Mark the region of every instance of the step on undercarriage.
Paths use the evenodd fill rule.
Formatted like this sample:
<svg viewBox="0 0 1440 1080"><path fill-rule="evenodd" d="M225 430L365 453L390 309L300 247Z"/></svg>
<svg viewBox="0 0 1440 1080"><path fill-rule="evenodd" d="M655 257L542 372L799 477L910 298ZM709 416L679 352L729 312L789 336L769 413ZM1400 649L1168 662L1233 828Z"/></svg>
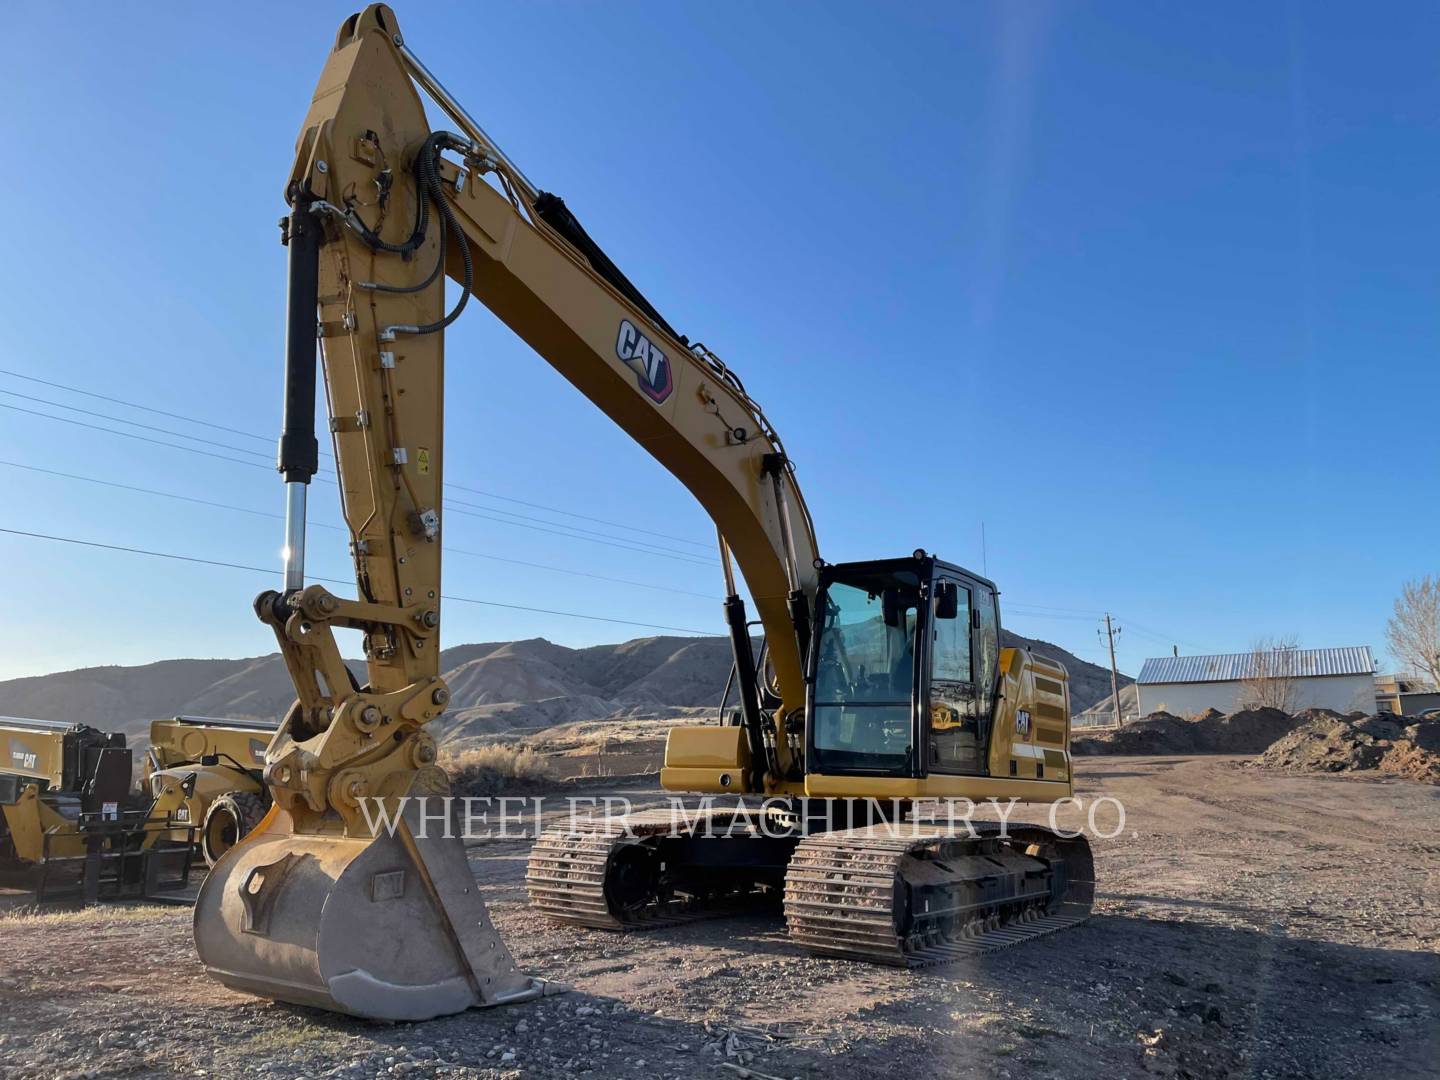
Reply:
<svg viewBox="0 0 1440 1080"><path fill-rule="evenodd" d="M777 907L781 897L791 939L811 953L910 967L927 966L1006 947L1072 926L1089 916L1093 899L1093 864L1086 840L1063 838L1040 826L1011 824L1002 836L998 822L974 822L974 836L964 828L898 821L804 835L787 815L741 806L687 811L662 809L621 816L577 820L548 829L539 837L528 862L527 887L533 907L555 920L608 931L651 929L709 917Z"/></svg>

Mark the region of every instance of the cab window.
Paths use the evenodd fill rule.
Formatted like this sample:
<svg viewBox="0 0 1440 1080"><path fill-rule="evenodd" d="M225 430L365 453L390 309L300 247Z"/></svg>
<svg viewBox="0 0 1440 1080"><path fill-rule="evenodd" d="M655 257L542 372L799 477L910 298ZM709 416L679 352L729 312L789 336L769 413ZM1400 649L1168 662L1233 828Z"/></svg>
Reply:
<svg viewBox="0 0 1440 1080"><path fill-rule="evenodd" d="M939 605L932 609L931 630L931 657L928 711L928 765L930 772L978 775L981 771L981 706L976 667L984 658L976 656L976 644L972 637L974 597L970 588L957 582L946 582L957 591L955 618L939 618Z"/></svg>
<svg viewBox="0 0 1440 1080"><path fill-rule="evenodd" d="M977 586L974 596L974 602L978 617L978 627L975 631L973 647L979 710L983 724L992 716L998 675L999 631L998 613L993 591L983 586Z"/></svg>
<svg viewBox="0 0 1440 1080"><path fill-rule="evenodd" d="M814 771L825 773L896 772L909 766L913 741L912 700L916 662L916 637L921 592L918 576L908 572L882 572L832 581L821 597L822 618L817 643L812 742Z"/></svg>
<svg viewBox="0 0 1440 1080"><path fill-rule="evenodd" d="M973 681L971 641L970 589L957 587L958 609L954 619L933 619L934 633L931 676L933 680L968 683Z"/></svg>

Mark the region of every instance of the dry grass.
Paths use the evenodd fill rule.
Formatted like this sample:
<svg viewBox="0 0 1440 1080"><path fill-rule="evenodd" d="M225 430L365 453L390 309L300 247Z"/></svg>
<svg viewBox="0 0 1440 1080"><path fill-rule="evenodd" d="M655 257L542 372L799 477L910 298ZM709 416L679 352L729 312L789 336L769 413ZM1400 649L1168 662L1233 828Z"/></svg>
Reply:
<svg viewBox="0 0 1440 1080"><path fill-rule="evenodd" d="M42 910L31 904L0 910L0 923L18 923L30 925L104 925L122 922L134 922L165 919L173 917L182 910L174 906L142 904L131 905L108 904L60 910L46 909Z"/></svg>
<svg viewBox="0 0 1440 1080"><path fill-rule="evenodd" d="M550 779L545 757L528 745L492 744L454 752L442 752L439 764L450 774L456 795L489 796L527 790L542 785Z"/></svg>

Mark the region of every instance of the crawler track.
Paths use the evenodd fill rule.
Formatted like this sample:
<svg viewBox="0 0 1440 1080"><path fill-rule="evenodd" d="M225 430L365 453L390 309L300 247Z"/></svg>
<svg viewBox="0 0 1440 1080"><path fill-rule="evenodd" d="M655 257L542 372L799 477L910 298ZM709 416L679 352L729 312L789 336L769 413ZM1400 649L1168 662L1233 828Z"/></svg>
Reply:
<svg viewBox="0 0 1440 1080"><path fill-rule="evenodd" d="M626 816L574 821L548 829L538 838L527 863L526 884L532 907L553 919L593 928L615 930L648 930L734 913L747 907L747 895L715 898L654 893L637 885L626 886L627 858L637 855L646 838L670 835L673 830L694 831L704 827L723 832L745 815L743 811L720 809L692 812L683 820L669 809L644 811Z"/></svg>
<svg viewBox="0 0 1440 1080"><path fill-rule="evenodd" d="M977 837L961 829L905 823L834 831L798 839L784 876L784 909L791 940L812 953L896 966L926 967L1009 947L1076 925L1090 916L1093 893L1093 871L1088 844L1082 839L1065 839L1037 826L1013 825L1002 835L998 825L975 823ZM527 865L527 886L532 906L552 919L608 931L653 929L745 911L775 894L760 889L712 892L672 887L674 866L668 869L656 841L661 837L724 832L754 824L753 812L738 807L696 811L683 820L669 808L620 817L580 820L546 830L535 844Z"/></svg>
<svg viewBox="0 0 1440 1080"><path fill-rule="evenodd" d="M786 877L785 910L791 939L812 953L905 967L926 967L1012 946L1077 924L1090 916L1094 877L1085 840L1065 840L1035 826L1011 827L1008 841L989 829L978 838L939 827L903 825L836 831L808 838L798 846Z"/></svg>

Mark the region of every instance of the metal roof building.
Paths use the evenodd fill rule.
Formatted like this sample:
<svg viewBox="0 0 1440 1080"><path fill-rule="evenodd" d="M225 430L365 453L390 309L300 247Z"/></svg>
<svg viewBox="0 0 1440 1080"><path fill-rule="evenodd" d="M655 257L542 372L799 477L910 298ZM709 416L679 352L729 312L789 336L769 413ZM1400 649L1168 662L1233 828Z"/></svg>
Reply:
<svg viewBox="0 0 1440 1080"><path fill-rule="evenodd" d="M1255 677L1258 671L1254 652L1201 656L1183 656L1152 658L1146 660L1136 681L1142 684L1239 681ZM1369 645L1333 648L1283 650L1284 666L1274 665L1269 670L1284 670L1296 677L1314 677L1360 675L1373 676L1375 664Z"/></svg>
<svg viewBox="0 0 1440 1080"><path fill-rule="evenodd" d="M1342 713L1375 711L1374 659L1369 646L1331 648L1282 650L1269 654L1269 659L1259 661L1253 652L1199 656L1177 656L1146 659L1136 681L1141 715L1162 710L1180 716L1194 715L1212 708L1228 713L1243 707L1248 697L1246 681L1267 674L1273 677L1279 674L1293 681L1293 711L1319 707Z"/></svg>

